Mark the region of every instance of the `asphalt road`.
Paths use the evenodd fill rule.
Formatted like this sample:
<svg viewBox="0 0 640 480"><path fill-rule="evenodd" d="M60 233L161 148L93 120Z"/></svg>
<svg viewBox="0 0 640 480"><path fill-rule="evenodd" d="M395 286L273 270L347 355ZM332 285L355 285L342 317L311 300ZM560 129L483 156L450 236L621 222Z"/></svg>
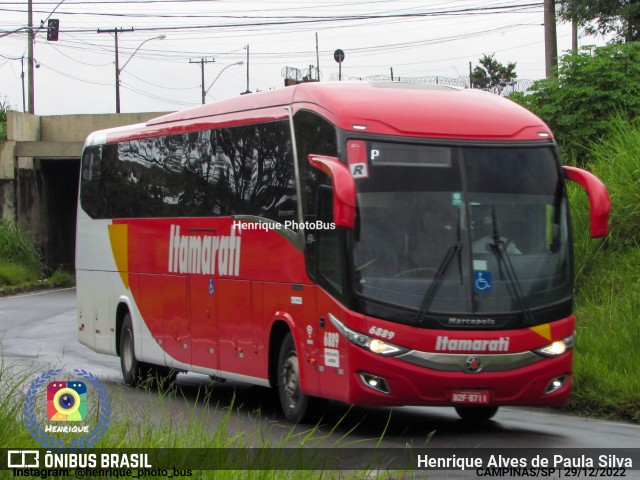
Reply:
<svg viewBox="0 0 640 480"><path fill-rule="evenodd" d="M182 420L197 415L214 430L220 419L232 407L232 419L229 434L239 433L251 439L255 434L268 432L272 441L278 442L285 438L291 446L308 431L308 427L287 425L270 390L232 382L212 384L206 375L180 374L178 378L178 394L164 399L161 407L150 393L124 386L120 374L119 358L98 354L78 343L76 335L76 296L74 288L0 298L0 346L4 368L29 372L34 377L54 368L61 368L71 374L75 368L83 368L99 376L108 389L113 402L130 411L139 411L142 419L162 425L168 422L176 429ZM454 447L609 448L640 447L640 425L583 418L545 409L501 408L494 420L483 426L470 426L462 422L451 408L408 407L391 409L350 408L338 403L331 403L323 424L316 432L318 446L375 446L383 435L382 447Z"/></svg>

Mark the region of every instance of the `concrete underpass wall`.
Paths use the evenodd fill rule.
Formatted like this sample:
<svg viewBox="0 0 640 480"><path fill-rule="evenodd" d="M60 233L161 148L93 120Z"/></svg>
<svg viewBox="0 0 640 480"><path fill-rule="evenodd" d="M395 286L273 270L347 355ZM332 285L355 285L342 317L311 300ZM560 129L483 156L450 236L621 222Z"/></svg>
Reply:
<svg viewBox="0 0 640 480"><path fill-rule="evenodd" d="M7 141L0 142L0 213L3 217L13 219L30 234L42 252L46 263L52 269L60 267L70 270L74 268L76 208L78 189L80 159L84 140L92 131L143 122L165 113L106 114L82 115L39 116L9 110L7 121Z"/></svg>

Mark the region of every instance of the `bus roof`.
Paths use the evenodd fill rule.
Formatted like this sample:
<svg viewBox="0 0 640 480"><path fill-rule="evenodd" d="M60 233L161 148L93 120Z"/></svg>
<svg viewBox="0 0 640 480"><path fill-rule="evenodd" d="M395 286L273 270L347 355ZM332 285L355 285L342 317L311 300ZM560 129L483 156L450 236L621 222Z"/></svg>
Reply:
<svg viewBox="0 0 640 480"><path fill-rule="evenodd" d="M322 114L342 129L370 133L435 138L448 138L476 140L539 140L552 138L552 133L544 122L528 110L501 96L477 90L442 86L393 82L324 82L301 84L227 99L154 118L143 125L105 131L107 142L131 138L184 132L217 126L234 125L288 117L284 107L290 106L293 110L307 109Z"/></svg>

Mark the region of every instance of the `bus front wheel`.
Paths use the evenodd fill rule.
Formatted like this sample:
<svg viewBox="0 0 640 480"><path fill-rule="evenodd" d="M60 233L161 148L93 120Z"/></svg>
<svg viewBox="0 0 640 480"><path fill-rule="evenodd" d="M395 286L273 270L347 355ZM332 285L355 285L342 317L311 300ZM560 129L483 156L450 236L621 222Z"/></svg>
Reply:
<svg viewBox="0 0 640 480"><path fill-rule="evenodd" d="M485 422L492 418L496 413L497 413L499 406L483 406L456 406L455 409L459 416L464 420L469 422L478 423Z"/></svg>
<svg viewBox="0 0 640 480"><path fill-rule="evenodd" d="M306 423L313 422L319 419L324 412L326 404L326 400L311 396L304 393L300 388L299 362L292 334L288 333L283 340L279 353L278 368L278 394L283 413L288 421L294 423Z"/></svg>
<svg viewBox="0 0 640 480"><path fill-rule="evenodd" d="M120 338L120 355L122 375L126 385L136 387L151 384L159 388L167 387L172 384L176 377L175 370L141 362L136 358L134 344L134 333L132 325L131 315L127 313L124 318Z"/></svg>

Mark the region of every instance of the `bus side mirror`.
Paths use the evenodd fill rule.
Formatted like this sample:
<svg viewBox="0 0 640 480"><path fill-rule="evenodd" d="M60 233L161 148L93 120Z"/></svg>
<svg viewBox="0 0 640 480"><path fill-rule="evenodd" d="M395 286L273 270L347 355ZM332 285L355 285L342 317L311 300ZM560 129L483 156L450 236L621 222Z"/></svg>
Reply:
<svg viewBox="0 0 640 480"><path fill-rule="evenodd" d="M581 185L587 193L589 202L590 228L591 236L595 238L605 236L609 233L608 225L610 209L610 199L606 187L598 177L587 171L579 168L568 166L563 166L564 174L566 179L571 180Z"/></svg>
<svg viewBox="0 0 640 480"><path fill-rule="evenodd" d="M330 177L333 193L333 222L338 227L343 227L349 229L353 229L355 225L356 195L354 180L347 166L342 163L335 157L310 154L308 157L309 163L314 167L326 173Z"/></svg>

